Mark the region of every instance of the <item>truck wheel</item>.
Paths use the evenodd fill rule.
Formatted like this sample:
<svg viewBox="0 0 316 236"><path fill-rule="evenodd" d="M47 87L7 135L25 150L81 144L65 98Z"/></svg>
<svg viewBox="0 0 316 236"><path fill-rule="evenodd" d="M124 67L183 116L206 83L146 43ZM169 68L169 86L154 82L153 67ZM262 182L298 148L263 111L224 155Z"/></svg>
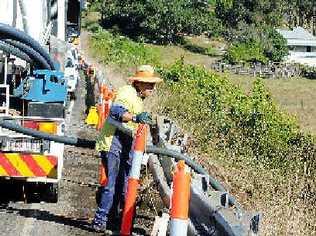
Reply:
<svg viewBox="0 0 316 236"><path fill-rule="evenodd" d="M47 183L46 190L44 194L44 198L46 202L51 203L57 203L58 201L58 196L59 188L58 183Z"/></svg>

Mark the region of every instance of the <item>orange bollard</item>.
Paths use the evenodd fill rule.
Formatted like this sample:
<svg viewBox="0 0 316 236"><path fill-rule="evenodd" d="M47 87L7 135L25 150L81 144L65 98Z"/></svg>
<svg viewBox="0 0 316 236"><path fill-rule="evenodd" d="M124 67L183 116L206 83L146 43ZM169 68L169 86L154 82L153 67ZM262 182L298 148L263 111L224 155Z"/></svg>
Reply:
<svg viewBox="0 0 316 236"><path fill-rule="evenodd" d="M99 117L97 128L97 130L99 130L103 127L104 123L108 116L109 115L112 103L112 99L113 100L115 96L114 92L110 91L107 87L102 85L101 90L101 104L97 106Z"/></svg>
<svg viewBox="0 0 316 236"><path fill-rule="evenodd" d="M140 173L142 160L146 144L147 132L147 125L141 124L138 127L135 137L133 145L132 160L132 164L131 169L129 175L127 190L125 197L125 204L123 213L122 220L120 235L130 235L131 233L133 217L134 217L137 194L139 186Z"/></svg>
<svg viewBox="0 0 316 236"><path fill-rule="evenodd" d="M189 171L187 169L185 162L182 160L177 163L176 170L173 177L173 191L171 197L171 208L170 213L171 217L170 234L172 236L180 236L187 235L188 221L189 206L190 194L190 185L191 179Z"/></svg>
<svg viewBox="0 0 316 236"><path fill-rule="evenodd" d="M106 85L102 84L101 87L100 92L100 96L103 98L101 99L105 99L108 95L108 87L107 89Z"/></svg>

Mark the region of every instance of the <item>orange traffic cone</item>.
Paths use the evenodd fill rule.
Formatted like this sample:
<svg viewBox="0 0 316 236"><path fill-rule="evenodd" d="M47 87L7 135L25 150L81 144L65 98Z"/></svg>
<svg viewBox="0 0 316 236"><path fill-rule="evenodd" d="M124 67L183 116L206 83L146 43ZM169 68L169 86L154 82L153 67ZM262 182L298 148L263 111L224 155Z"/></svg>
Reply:
<svg viewBox="0 0 316 236"><path fill-rule="evenodd" d="M170 234L172 236L180 236L187 235L188 221L189 206L190 194L190 186L191 178L184 161L182 160L177 163L176 170L173 177L173 191L171 197L171 208L170 213L171 217Z"/></svg>
<svg viewBox="0 0 316 236"><path fill-rule="evenodd" d="M139 184L141 165L144 151L145 150L147 134L147 125L141 124L138 127L134 141L133 145L132 160L132 164L131 169L129 175L127 190L125 197L125 204L122 219L121 230L120 235L130 235L132 227L132 222L135 212L135 207L137 195Z"/></svg>

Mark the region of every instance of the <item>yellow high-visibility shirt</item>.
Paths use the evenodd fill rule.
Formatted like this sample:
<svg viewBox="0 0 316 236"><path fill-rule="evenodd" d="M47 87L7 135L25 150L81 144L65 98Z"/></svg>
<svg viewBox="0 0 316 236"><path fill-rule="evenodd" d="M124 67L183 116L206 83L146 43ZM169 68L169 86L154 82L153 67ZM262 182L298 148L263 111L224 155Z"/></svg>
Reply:
<svg viewBox="0 0 316 236"><path fill-rule="evenodd" d="M131 113L135 115L142 112L144 107L142 99L137 95L137 91L136 90L133 86L129 85L125 85L119 89L116 95L116 97L113 103L113 105L120 105L127 109L129 113ZM101 151L109 151L112 143L113 136L115 132L116 128L111 125L107 122L105 122L99 136L96 141L96 150L100 152ZM130 128L134 130L137 128L137 124L134 123L130 121L123 125L127 125Z"/></svg>

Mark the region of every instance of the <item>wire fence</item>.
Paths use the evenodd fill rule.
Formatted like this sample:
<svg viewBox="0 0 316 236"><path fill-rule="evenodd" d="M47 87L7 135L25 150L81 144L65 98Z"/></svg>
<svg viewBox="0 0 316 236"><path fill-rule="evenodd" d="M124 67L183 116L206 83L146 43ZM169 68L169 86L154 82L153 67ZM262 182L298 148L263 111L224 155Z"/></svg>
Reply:
<svg viewBox="0 0 316 236"><path fill-rule="evenodd" d="M242 64L234 65L228 64L221 62L216 62L211 65L212 69L218 72L228 72L236 74L245 75L249 75L254 77L271 78L293 78L298 77L302 75L302 71L301 67L297 64L274 63L271 63L266 65L258 63L254 63L250 65Z"/></svg>

